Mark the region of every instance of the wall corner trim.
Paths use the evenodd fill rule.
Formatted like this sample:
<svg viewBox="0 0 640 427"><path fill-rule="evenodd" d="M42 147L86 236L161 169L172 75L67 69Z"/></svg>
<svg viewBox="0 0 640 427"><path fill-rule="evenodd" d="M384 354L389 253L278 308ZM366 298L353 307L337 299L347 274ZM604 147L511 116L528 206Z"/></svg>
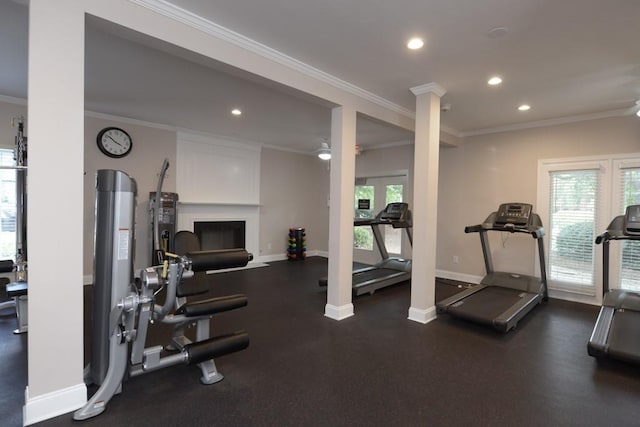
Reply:
<svg viewBox="0 0 640 427"><path fill-rule="evenodd" d="M326 304L325 309L325 316L332 319L340 321L352 316L354 316L354 307L352 303L341 306L337 306L329 304Z"/></svg>
<svg viewBox="0 0 640 427"><path fill-rule="evenodd" d="M437 318L436 314L436 310L435 305L427 309L419 309L414 307L410 307L408 314L408 319L416 322L424 324L428 323Z"/></svg>
<svg viewBox="0 0 640 427"><path fill-rule="evenodd" d="M82 407L87 401L87 389L85 384L82 383L31 398L29 396L29 390L28 385L25 390L25 404L23 407L23 425L27 426L70 412Z"/></svg>

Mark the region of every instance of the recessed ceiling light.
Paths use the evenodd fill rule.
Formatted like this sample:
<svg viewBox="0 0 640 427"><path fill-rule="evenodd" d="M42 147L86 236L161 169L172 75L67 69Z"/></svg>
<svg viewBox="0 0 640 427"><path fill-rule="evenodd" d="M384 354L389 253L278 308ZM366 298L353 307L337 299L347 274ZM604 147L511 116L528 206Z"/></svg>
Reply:
<svg viewBox="0 0 640 427"><path fill-rule="evenodd" d="M518 110L522 111L526 111L530 110L531 106L527 104L523 104L518 107Z"/></svg>
<svg viewBox="0 0 640 427"><path fill-rule="evenodd" d="M488 84L493 86L498 85L502 83L502 78L498 76L493 76L495 77L491 77L488 81Z"/></svg>
<svg viewBox="0 0 640 427"><path fill-rule="evenodd" d="M242 111L240 109L236 108L232 110L231 109L231 114L238 116L242 114Z"/></svg>
<svg viewBox="0 0 640 427"><path fill-rule="evenodd" d="M413 38L408 41L407 46L408 48L414 50L422 48L424 45L424 41L420 38L415 37L417 38Z"/></svg>

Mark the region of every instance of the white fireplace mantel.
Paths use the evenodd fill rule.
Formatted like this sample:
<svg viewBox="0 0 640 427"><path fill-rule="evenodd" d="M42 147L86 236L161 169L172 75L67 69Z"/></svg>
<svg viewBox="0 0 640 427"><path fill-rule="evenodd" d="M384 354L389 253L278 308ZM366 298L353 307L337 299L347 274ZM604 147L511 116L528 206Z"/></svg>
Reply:
<svg viewBox="0 0 640 427"><path fill-rule="evenodd" d="M177 224L180 230L194 230L194 222L205 221L245 221L245 231L246 249L257 258L259 254L260 166L261 147L216 136L179 132L177 136L177 149L176 188L181 200L178 204Z"/></svg>

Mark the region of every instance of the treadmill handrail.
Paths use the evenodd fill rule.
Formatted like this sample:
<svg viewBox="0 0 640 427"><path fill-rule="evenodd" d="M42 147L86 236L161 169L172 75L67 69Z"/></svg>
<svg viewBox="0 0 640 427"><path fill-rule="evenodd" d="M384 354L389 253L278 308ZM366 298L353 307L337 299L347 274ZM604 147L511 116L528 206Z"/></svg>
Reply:
<svg viewBox="0 0 640 427"><path fill-rule="evenodd" d="M500 225L488 223L482 223L484 224L479 224L465 227L465 233L481 232L486 231L494 231L516 233L521 233L530 234L533 238L538 239L544 237L545 233L544 227L540 226L535 226L521 227L510 224Z"/></svg>
<svg viewBox="0 0 640 427"><path fill-rule="evenodd" d="M630 235L624 233L624 222L625 216L621 215L614 218L608 226L606 231L595 238L595 243L599 244L613 240L640 240L640 236L636 235Z"/></svg>
<svg viewBox="0 0 640 427"><path fill-rule="evenodd" d="M490 231L490 230L502 232L521 233L531 234L532 237L536 239L540 239L545 236L545 231L538 213L531 213L527 225L517 225L510 223L502 224L495 222L498 217L498 212L492 212L485 220L483 223L465 227L465 233Z"/></svg>
<svg viewBox="0 0 640 427"><path fill-rule="evenodd" d="M380 219L374 218L354 218L354 226L359 226L382 225L390 225L396 228L408 228L412 227L411 221L401 220Z"/></svg>

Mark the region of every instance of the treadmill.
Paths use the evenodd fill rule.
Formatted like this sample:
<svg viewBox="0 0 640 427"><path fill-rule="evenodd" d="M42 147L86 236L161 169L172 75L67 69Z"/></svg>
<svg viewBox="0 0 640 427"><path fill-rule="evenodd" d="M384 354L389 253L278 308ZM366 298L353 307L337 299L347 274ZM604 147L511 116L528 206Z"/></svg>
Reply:
<svg viewBox="0 0 640 427"><path fill-rule="evenodd" d="M490 214L482 224L465 227L465 233L479 233L485 263L486 273L480 284L450 297L436 304L436 313L447 313L453 316L490 326L497 330L505 333L515 328L518 322L536 306L548 298L544 246L543 242L544 230L539 216L532 211L532 205L523 203L506 203L500 205L498 211ZM521 274L494 271L488 239L488 231L529 234L537 241L540 266L540 278Z"/></svg>
<svg viewBox="0 0 640 427"><path fill-rule="evenodd" d="M372 219L354 219L354 226L371 226L376 244L383 259L374 265L354 270L352 281L353 294L357 296L367 293L372 294L378 289L411 280L411 260L394 257L390 257L385 245L380 226L387 225L405 230L411 245L412 245L412 228L411 213L407 203L395 202L388 205ZM319 280L319 286L327 286L327 276Z"/></svg>
<svg viewBox="0 0 640 427"><path fill-rule="evenodd" d="M603 286L604 300L587 347L589 355L600 359L608 357L634 363L640 363L640 342L637 338L640 332L640 292L620 289L610 289L609 278L609 246L611 240L640 240L640 205L627 206L625 215L615 217L604 233L596 238L595 243L603 245Z"/></svg>

